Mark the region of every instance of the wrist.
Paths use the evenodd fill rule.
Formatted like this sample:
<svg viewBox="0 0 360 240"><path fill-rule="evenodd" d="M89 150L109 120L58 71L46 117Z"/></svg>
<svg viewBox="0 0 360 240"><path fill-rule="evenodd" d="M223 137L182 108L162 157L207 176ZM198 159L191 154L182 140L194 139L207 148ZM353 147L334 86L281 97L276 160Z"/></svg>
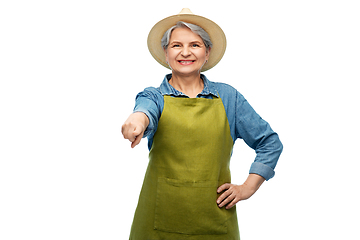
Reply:
<svg viewBox="0 0 360 240"><path fill-rule="evenodd" d="M248 178L247 179L244 183L243 185L248 189L254 193L257 191L265 180L262 176L255 174L249 174Z"/></svg>
<svg viewBox="0 0 360 240"><path fill-rule="evenodd" d="M141 112L135 112L132 114L134 118L135 119L143 126L144 132L145 130L149 124L149 119L147 115L145 113Z"/></svg>

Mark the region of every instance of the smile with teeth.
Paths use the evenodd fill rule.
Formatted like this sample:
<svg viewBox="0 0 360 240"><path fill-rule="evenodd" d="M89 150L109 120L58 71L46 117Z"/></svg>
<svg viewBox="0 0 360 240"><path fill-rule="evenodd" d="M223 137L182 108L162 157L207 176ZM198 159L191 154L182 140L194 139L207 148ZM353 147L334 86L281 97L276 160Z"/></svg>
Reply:
<svg viewBox="0 0 360 240"><path fill-rule="evenodd" d="M189 65L195 62L195 60L178 60L178 62L182 65Z"/></svg>

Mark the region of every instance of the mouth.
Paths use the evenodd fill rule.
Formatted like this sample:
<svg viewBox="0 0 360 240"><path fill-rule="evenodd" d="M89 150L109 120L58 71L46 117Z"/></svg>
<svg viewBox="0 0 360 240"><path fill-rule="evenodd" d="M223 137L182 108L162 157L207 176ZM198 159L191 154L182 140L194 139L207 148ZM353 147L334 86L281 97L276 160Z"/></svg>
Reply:
<svg viewBox="0 0 360 240"><path fill-rule="evenodd" d="M178 62L182 65L190 65L194 63L196 61L194 60L178 60Z"/></svg>

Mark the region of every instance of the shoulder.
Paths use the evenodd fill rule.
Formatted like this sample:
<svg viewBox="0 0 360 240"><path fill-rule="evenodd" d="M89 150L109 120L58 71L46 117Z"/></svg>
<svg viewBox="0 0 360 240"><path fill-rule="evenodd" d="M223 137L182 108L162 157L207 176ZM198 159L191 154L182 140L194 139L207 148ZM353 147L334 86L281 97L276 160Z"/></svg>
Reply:
<svg viewBox="0 0 360 240"><path fill-rule="evenodd" d="M161 93L160 88L150 87L145 88L143 91L142 91L138 93L136 98L142 97L155 98L153 99L162 98L162 94Z"/></svg>
<svg viewBox="0 0 360 240"><path fill-rule="evenodd" d="M159 87L155 88L157 87L146 87L143 91L143 92L151 94L159 94L161 95L160 89Z"/></svg>
<svg viewBox="0 0 360 240"><path fill-rule="evenodd" d="M229 99L234 100L234 99L243 101L244 100L245 100L244 96L235 88L232 86L228 84L220 82L212 82L212 83L222 99Z"/></svg>
<svg viewBox="0 0 360 240"><path fill-rule="evenodd" d="M139 106L141 106L147 108L162 109L162 108L164 101L163 97L159 89L154 87L147 87L142 91L137 94L136 99L136 107Z"/></svg>
<svg viewBox="0 0 360 240"><path fill-rule="evenodd" d="M235 88L230 85L226 83L218 82L211 82L213 85L214 83L214 85L218 91L238 91Z"/></svg>

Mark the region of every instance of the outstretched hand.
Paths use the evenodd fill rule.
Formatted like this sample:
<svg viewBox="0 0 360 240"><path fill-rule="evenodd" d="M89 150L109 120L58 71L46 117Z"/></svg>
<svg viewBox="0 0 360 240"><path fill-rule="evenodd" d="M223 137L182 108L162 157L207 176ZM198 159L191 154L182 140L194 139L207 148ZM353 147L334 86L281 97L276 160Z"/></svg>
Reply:
<svg viewBox="0 0 360 240"><path fill-rule="evenodd" d="M122 133L125 139L128 139L131 143L131 147L133 148L140 143L146 129L149 124L149 120L147 116L144 113L140 112L136 112L132 114L129 117L122 126Z"/></svg>

